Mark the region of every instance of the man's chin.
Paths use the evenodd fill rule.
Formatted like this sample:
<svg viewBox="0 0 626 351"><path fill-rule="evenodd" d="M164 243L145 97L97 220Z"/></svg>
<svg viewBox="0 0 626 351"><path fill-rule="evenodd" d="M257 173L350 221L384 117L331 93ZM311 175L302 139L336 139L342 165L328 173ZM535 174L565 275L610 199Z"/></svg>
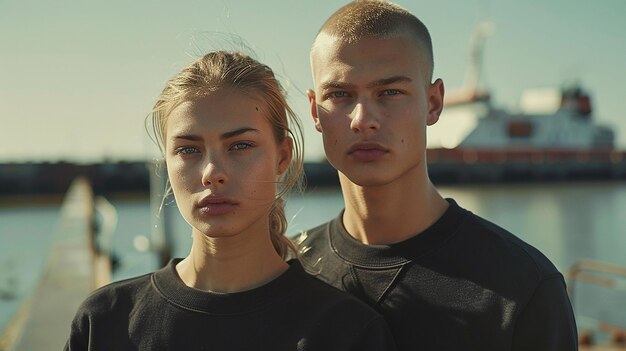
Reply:
<svg viewBox="0 0 626 351"><path fill-rule="evenodd" d="M384 176L370 173L372 172L346 172L346 173L339 171L340 182L343 186L351 184L363 187L373 187L382 186L386 185L390 183L389 175Z"/></svg>

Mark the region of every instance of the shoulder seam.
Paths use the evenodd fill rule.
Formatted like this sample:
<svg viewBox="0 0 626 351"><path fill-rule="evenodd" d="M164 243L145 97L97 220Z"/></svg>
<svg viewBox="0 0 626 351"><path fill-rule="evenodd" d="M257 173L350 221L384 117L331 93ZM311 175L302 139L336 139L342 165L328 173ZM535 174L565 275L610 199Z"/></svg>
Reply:
<svg viewBox="0 0 626 351"><path fill-rule="evenodd" d="M513 240L507 240L507 242L520 250L529 260L532 264L537 275L538 279L538 284L545 279L551 278L552 276L561 275L561 274L558 270L554 272L542 272L540 263L538 261L525 247L521 245L517 242ZM470 220L478 225L481 225L481 221L484 221L491 225L487 227L482 226L494 235L498 234L491 226L494 226L504 231L504 232L525 243L529 246L533 248L540 254L545 257L546 260L551 263L551 261L541 251L530 244L524 241L516 235L504 228L481 217L470 212L470 216L467 216L466 220Z"/></svg>
<svg viewBox="0 0 626 351"><path fill-rule="evenodd" d="M523 308L519 309L521 314L527 307L529 303L534 297L537 292L537 291L542 284L546 281L558 278L564 283L564 278L562 274L558 272L557 272L546 275L545 277L544 277L538 280L536 285L535 285L531 295L529 297L525 302ZM516 315L516 320L519 315L519 313L517 317Z"/></svg>

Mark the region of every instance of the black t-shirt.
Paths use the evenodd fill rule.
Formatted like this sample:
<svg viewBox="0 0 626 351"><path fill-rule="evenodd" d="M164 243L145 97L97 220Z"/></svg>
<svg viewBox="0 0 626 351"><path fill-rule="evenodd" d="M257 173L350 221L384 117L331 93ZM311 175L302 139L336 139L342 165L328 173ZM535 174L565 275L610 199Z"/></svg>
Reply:
<svg viewBox="0 0 626 351"><path fill-rule="evenodd" d="M449 198L450 207L437 222L418 235L393 245L364 245L351 237L342 224L342 215L327 223L305 232L296 240L302 252L301 260L306 270L320 279L361 299L381 313L388 322L399 350L577 350L577 331L570 302L566 292L564 279L551 262L539 251L505 230L461 208Z"/></svg>
<svg viewBox="0 0 626 351"><path fill-rule="evenodd" d="M92 293L80 307L73 321L65 350L104 350L108 351L135 350L318 350L395 350L391 336L383 318L362 302L306 274L297 260L291 260L289 269L276 279L258 288L238 293L221 294L205 292L188 287L180 280L175 269L178 258L159 271L127 280L112 283Z"/></svg>

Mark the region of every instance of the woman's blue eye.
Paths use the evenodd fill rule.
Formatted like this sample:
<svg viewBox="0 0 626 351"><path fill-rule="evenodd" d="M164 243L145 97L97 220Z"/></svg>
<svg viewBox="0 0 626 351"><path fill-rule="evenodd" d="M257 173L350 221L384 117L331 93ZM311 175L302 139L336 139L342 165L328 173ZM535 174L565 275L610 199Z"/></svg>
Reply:
<svg viewBox="0 0 626 351"><path fill-rule="evenodd" d="M181 147L176 149L176 154L183 155L187 155L195 153L198 153L199 151L197 148L193 147Z"/></svg>
<svg viewBox="0 0 626 351"><path fill-rule="evenodd" d="M234 144L231 148L231 149L236 150L244 150L250 148L254 146L250 143L246 142L241 142Z"/></svg>

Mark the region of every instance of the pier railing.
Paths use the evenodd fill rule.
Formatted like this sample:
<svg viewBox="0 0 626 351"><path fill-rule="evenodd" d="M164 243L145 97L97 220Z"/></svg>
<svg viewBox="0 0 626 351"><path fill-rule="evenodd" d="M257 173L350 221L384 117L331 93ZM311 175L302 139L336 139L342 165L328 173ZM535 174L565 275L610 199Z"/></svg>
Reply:
<svg viewBox="0 0 626 351"><path fill-rule="evenodd" d="M613 312L623 317L626 311L624 303L626 299L626 267L590 260L580 260L571 267L568 273L568 293L573 306L596 305L603 301L602 315L590 317L583 312L577 313L579 328L581 329L579 337L580 350L615 350L626 351L626 329L608 319ZM583 286L594 289L591 294L584 296ZM591 297L595 301L588 301Z"/></svg>

